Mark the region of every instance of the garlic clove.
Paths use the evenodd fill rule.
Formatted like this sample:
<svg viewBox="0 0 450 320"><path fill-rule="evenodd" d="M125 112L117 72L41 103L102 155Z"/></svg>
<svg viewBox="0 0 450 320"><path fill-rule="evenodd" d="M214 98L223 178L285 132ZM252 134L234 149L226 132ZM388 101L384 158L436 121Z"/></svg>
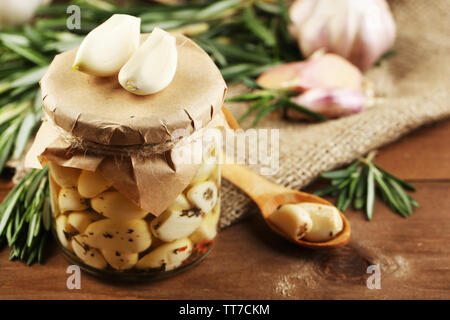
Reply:
<svg viewBox="0 0 450 320"><path fill-rule="evenodd" d="M188 190L187 195L187 199L204 213L209 213L215 205L218 199L218 192L217 187L215 183L211 181L208 181L200 183L194 185Z"/></svg>
<svg viewBox="0 0 450 320"><path fill-rule="evenodd" d="M51 176L57 184L61 187L77 187L78 179L80 175L81 171L80 169L60 166L50 161L49 167Z"/></svg>
<svg viewBox="0 0 450 320"><path fill-rule="evenodd" d="M58 198L58 205L61 212L64 213L70 211L81 211L86 209L89 207L88 204L87 199L81 197L75 188L67 188L65 187L60 190Z"/></svg>
<svg viewBox="0 0 450 320"><path fill-rule="evenodd" d="M103 269L107 267L107 263L105 259L100 251L88 245L84 240L83 235L76 235L71 242L73 250L77 257L81 260L86 264L94 268L99 269Z"/></svg>
<svg viewBox="0 0 450 320"><path fill-rule="evenodd" d="M58 201L59 193L61 189L61 188L55 181L51 174L50 175L49 179L50 191L50 200L52 213L53 217L57 217L59 216L61 212L59 208Z"/></svg>
<svg viewBox="0 0 450 320"><path fill-rule="evenodd" d="M372 6L373 14L368 15L368 18L361 21L360 32L360 42L361 40L360 53L351 55L350 59L363 70L366 70L376 63L381 56L391 48L395 40L396 28L392 15L390 13L387 3L380 1L378 6ZM383 29L385 32L374 32L378 29L379 30ZM389 14L385 14L386 11Z"/></svg>
<svg viewBox="0 0 450 320"><path fill-rule="evenodd" d="M309 215L312 221L312 229L305 233L304 239L308 241L315 242L322 242L327 241L335 237L338 233L342 231L343 227L343 222L339 212L336 208L332 206L315 203L300 203L296 206L305 210Z"/></svg>
<svg viewBox="0 0 450 320"><path fill-rule="evenodd" d="M41 4L42 0L30 0L26 1L8 0L2 0L0 3L0 29L8 27L12 27L22 25L26 23L31 20L36 10Z"/></svg>
<svg viewBox="0 0 450 320"><path fill-rule="evenodd" d="M130 200L117 191L107 191L92 199L91 200L91 207L97 212L108 218L118 221L120 221L144 218L147 214L147 212L139 207Z"/></svg>
<svg viewBox="0 0 450 320"><path fill-rule="evenodd" d="M183 194L179 194L173 203L169 206L168 210L180 209L183 210L188 210L193 208L193 206L186 198Z"/></svg>
<svg viewBox="0 0 450 320"><path fill-rule="evenodd" d="M114 221L110 219L103 219L90 224L82 235L84 242L90 246L95 248L110 251L117 251L125 253L138 253L144 251L150 247L151 243L151 234L147 222L143 220Z"/></svg>
<svg viewBox="0 0 450 320"><path fill-rule="evenodd" d="M102 217L95 213L88 211L74 211L76 212L72 212L67 216L68 218L67 222L76 230L80 233L83 233L86 229L90 223L94 222L101 219Z"/></svg>
<svg viewBox="0 0 450 320"><path fill-rule="evenodd" d="M56 234L60 244L65 248L71 251L73 250L71 241L72 237L78 233L76 229L71 226L68 222L67 216L63 215L61 215L56 219L55 224L55 226Z"/></svg>
<svg viewBox="0 0 450 320"><path fill-rule="evenodd" d="M343 58L336 54L326 53L311 57L307 62L305 67L302 71L298 85L302 90L306 90L316 88L346 88L360 91L362 88L363 76L359 69Z"/></svg>
<svg viewBox="0 0 450 320"><path fill-rule="evenodd" d="M311 89L296 97L291 98L292 101L315 112L323 115L329 118L334 118L359 112L362 110L367 99L361 92L350 89L340 88L336 88L334 89ZM304 119L308 116L293 109L287 111L287 117L293 119Z"/></svg>
<svg viewBox="0 0 450 320"><path fill-rule="evenodd" d="M110 266L117 270L126 270L130 269L135 266L138 260L138 254L136 253L124 253L117 251L113 251L101 250L102 255Z"/></svg>
<svg viewBox="0 0 450 320"><path fill-rule="evenodd" d="M277 210L270 215L269 214L268 220L286 234L286 235L295 240L299 240L303 238L307 232L311 231L313 227L313 222L308 212L304 209L300 207L296 204L284 204Z"/></svg>
<svg viewBox="0 0 450 320"><path fill-rule="evenodd" d="M193 209L183 210L179 208L172 208L164 212L150 223L151 233L164 242L168 242L189 236L191 234L197 229L202 222L202 212L198 209Z"/></svg>
<svg viewBox="0 0 450 320"><path fill-rule="evenodd" d="M198 228L189 237L194 244L201 243L213 240L217 234L218 224L220 216L220 201L212 210L212 211L204 216L203 220Z"/></svg>
<svg viewBox="0 0 450 320"><path fill-rule="evenodd" d="M366 70L374 64L394 43L396 30L395 22L387 4L386 0L369 0L361 1L345 0L339 1L317 0L297 0L290 6L289 13L292 24L288 28L294 38L296 38L303 55L310 56L317 50L321 49L341 55L353 63L362 70Z"/></svg>
<svg viewBox="0 0 450 320"><path fill-rule="evenodd" d="M80 195L86 198L92 198L97 196L101 193L108 189L112 184L106 180L97 172L83 170L80 175L78 181L78 191Z"/></svg>
<svg viewBox="0 0 450 320"><path fill-rule="evenodd" d="M287 63L277 66L265 72L258 77L257 82L261 87L268 89L297 89L303 69L306 67L306 62L293 62Z"/></svg>
<svg viewBox="0 0 450 320"><path fill-rule="evenodd" d="M78 70L96 76L111 76L117 74L127 61L135 52L139 48L140 32L140 18L129 15L121 14L114 14L102 24L91 31L85 38L78 49L73 66L73 70Z"/></svg>
<svg viewBox="0 0 450 320"><path fill-rule="evenodd" d="M355 90L362 90L363 76L359 69L338 55L332 54L317 54L306 61L289 63L284 64L275 67L265 72L257 79L257 83L262 87L268 89L282 89L302 91L314 88L347 88Z"/></svg>
<svg viewBox="0 0 450 320"><path fill-rule="evenodd" d="M218 170L217 168L219 160L222 156L222 135L220 130L215 128L208 128L203 137L202 146L202 163L199 168L196 174L189 184L193 185L205 181L212 176L214 172Z"/></svg>
<svg viewBox="0 0 450 320"><path fill-rule="evenodd" d="M140 95L147 95L160 91L169 85L175 74L177 66L177 55L176 38L159 28L155 28L153 31L130 59L126 63L119 72L119 81L122 87L132 93Z"/></svg>
<svg viewBox="0 0 450 320"><path fill-rule="evenodd" d="M139 260L136 266L137 269L145 269L164 268L164 271L169 271L181 266L183 262L189 257L192 252L192 242L187 238L185 238L161 245Z"/></svg>

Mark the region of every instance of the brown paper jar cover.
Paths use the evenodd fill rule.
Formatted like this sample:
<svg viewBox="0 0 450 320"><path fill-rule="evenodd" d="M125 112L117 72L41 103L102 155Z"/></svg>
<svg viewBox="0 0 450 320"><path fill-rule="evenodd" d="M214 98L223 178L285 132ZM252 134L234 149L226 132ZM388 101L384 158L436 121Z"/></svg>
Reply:
<svg viewBox="0 0 450 320"><path fill-rule="evenodd" d="M65 52L55 57L41 83L44 109L46 116L51 119L44 120L32 146L26 157L25 164L29 167L39 167L49 161L65 166L98 172L119 191L142 208L158 217L189 184L199 168L199 164L182 162L174 155L182 145L176 143L171 150L146 156L131 154L108 155L97 153L93 150L81 150L60 135L59 128L81 139L104 145L129 146L164 143L176 139L170 134L177 129L187 129L188 133L194 133L203 128L227 126L221 109L226 91L226 85L218 69L208 55L192 41L181 35L177 35L178 61L177 71L172 82L161 92L147 96L138 96L128 92L119 85L117 77L101 78L87 75L71 69L77 50Z"/></svg>
<svg viewBox="0 0 450 320"><path fill-rule="evenodd" d="M116 76L104 78L89 75L71 70L77 49L56 56L40 83L42 92L44 110L56 125L76 136L89 141L109 145L155 144L172 140L171 133L177 129L185 129L189 133L207 125L221 108L226 90L226 84L215 64L206 53L191 40L182 35L176 35L178 54L178 61L176 73L170 84L160 92L151 95L141 96L130 93L121 87ZM144 34L142 41L148 36Z"/></svg>

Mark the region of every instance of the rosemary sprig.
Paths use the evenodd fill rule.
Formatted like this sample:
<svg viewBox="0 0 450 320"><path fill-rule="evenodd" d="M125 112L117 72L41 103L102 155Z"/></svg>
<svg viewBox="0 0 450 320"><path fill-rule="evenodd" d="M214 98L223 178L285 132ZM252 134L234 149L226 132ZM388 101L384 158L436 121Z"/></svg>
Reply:
<svg viewBox="0 0 450 320"><path fill-rule="evenodd" d="M18 259L26 262L27 265L31 265L37 260L40 264L43 260L45 246L50 232L51 216L48 177L47 178L48 168L40 170L35 169L28 172L25 176L11 191L0 206L0 243L7 243L11 249L10 260Z"/></svg>
<svg viewBox="0 0 450 320"><path fill-rule="evenodd" d="M306 115L310 118L317 121L326 121L326 117L320 114L314 112L307 108L290 101L290 97L299 94L295 91L277 90L258 90L259 87L254 81L252 87L258 89L253 92L237 95L227 99L226 102L253 102L246 112L238 119L239 124L242 122L252 114L256 113L253 121L252 126L256 125L262 117L269 113L282 108L292 108ZM251 79L246 79L245 81L251 81ZM251 83L246 84L250 87Z"/></svg>
<svg viewBox="0 0 450 320"><path fill-rule="evenodd" d="M116 2L101 0L76 0L65 4L53 4L40 8L34 25L0 31L0 173L10 157L17 159L21 157L30 138L40 123L41 114L40 95L38 83L55 55L78 46L86 34L115 13L124 13L139 16L142 21L142 32L151 32L155 26L186 33L213 57L225 79L230 82L242 82L251 88L255 78L263 72L277 64L300 59L301 56L295 43L286 28L287 16L284 0L278 0L277 4L267 0L225 0L175 5L171 6L150 4L146 1L127 1L124 6L119 6ZM79 6L82 12L81 29L68 31L66 24L68 16L66 12L68 6L74 4ZM271 107L269 111L277 108Z"/></svg>
<svg viewBox="0 0 450 320"><path fill-rule="evenodd" d="M65 4L53 4L40 8L34 25L0 31L0 173L11 156L17 159L21 157L30 138L39 124L42 115L40 90L38 83L56 54L76 47L81 43L83 36L115 13L133 14L142 18L142 32L151 32L155 26L186 33L212 56L227 81L243 83L252 89L259 88L253 80L263 72L277 64L302 59L297 47L287 30L287 11L283 0L278 0L276 4L269 0L226 0L168 6L150 4L146 1L129 1L122 7L111 1L99 0L75 0ZM21 259L30 264L37 260L41 262L50 223L47 169L30 171L9 194L0 206L0 243L7 243L11 249L11 259ZM68 31L66 25L68 15L66 11L70 4L78 5L82 13L81 29ZM258 118L287 104L287 97L277 94L273 98L269 107L258 110Z"/></svg>
<svg viewBox="0 0 450 320"><path fill-rule="evenodd" d="M321 175L324 178L331 180L331 185L315 192L314 195L323 196L329 195L338 197L336 206L343 212L352 204L355 209L364 209L368 220L372 220L375 195L377 192L381 198L393 211L398 213L405 218L411 215L414 207L418 207L419 203L412 198L406 191L416 191L415 187L381 168L374 163L374 159L376 152L370 152L367 157L358 159L347 168L328 172Z"/></svg>

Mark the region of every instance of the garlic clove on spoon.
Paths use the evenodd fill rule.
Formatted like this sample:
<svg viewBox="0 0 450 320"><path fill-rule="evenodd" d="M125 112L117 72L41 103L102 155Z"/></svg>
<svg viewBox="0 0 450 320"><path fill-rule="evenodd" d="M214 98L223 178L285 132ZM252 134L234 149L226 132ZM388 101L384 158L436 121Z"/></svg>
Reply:
<svg viewBox="0 0 450 320"><path fill-rule="evenodd" d="M117 74L123 66L138 48L140 37L140 18L129 15L121 14L114 14L102 24L91 31L85 38L78 49L75 60L72 68L96 76L111 76Z"/></svg>
<svg viewBox="0 0 450 320"><path fill-rule="evenodd" d="M176 72L178 56L175 37L160 28L155 28L153 31L135 53L122 68L119 73L119 82L123 88L132 93L139 95L146 95L155 93L160 91L169 85L173 78Z"/></svg>
<svg viewBox="0 0 450 320"><path fill-rule="evenodd" d="M295 240L299 240L304 237L306 233L312 229L313 225L312 219L307 211L296 204L284 204L277 210L268 217L269 221L283 231L286 235Z"/></svg>
<svg viewBox="0 0 450 320"><path fill-rule="evenodd" d="M310 217L312 221L312 228L304 235L304 240L314 242L322 242L327 241L335 237L338 233L342 231L343 227L343 221L337 208L329 205L325 205L316 203L309 203L306 202L297 204L298 207L303 209L308 212Z"/></svg>

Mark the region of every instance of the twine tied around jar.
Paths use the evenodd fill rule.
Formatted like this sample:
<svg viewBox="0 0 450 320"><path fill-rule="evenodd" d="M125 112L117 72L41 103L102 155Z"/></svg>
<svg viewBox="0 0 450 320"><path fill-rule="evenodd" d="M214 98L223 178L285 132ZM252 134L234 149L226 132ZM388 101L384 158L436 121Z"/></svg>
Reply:
<svg viewBox="0 0 450 320"><path fill-rule="evenodd" d="M153 155L163 154L170 151L179 146L185 146L201 140L208 127L204 127L197 130L190 134L182 135L179 136L175 135L174 139L160 143L154 144L117 145L110 145L102 144L90 141L74 135L58 126L46 113L43 118L43 121L48 123L57 133L60 138L65 142L70 145L71 149L76 150L80 150L84 152L103 156L114 156L118 155L127 156L132 156L144 159ZM179 129L174 132L180 132Z"/></svg>

